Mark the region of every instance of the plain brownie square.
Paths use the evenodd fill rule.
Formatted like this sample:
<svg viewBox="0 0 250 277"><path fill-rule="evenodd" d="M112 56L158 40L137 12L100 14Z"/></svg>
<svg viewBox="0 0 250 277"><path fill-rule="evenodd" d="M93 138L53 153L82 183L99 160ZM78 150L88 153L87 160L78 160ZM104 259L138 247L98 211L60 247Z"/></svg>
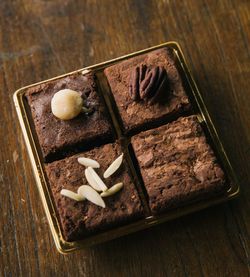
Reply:
<svg viewBox="0 0 250 277"><path fill-rule="evenodd" d="M123 131L126 133L135 133L139 131L156 127L165 122L171 117L177 116L190 109L190 103L184 88L181 76L177 68L177 58L173 50L167 47L134 57L109 67L104 70L123 125Z"/></svg>
<svg viewBox="0 0 250 277"><path fill-rule="evenodd" d="M75 153L79 151L89 149L94 146L98 146L107 142L112 142L113 138L113 132L109 117L105 109L105 105L97 89L94 75L91 73L84 75L78 73L53 81L42 84L28 89L25 95L28 101L33 119L35 128L37 135L45 161L52 161L66 156L70 153ZM90 111L89 113L82 113L76 117L70 120L61 120L54 116L51 110L51 100L54 94L63 89L70 89L80 93L85 105Z"/></svg>
<svg viewBox="0 0 250 277"><path fill-rule="evenodd" d="M197 201L221 192L226 190L224 173L217 161L214 153L208 143L201 127L195 115L181 118L173 122L158 128L144 132L132 137L132 144L136 157L138 161L141 173L149 198L149 204L151 209L154 214L160 213L168 209L181 206L191 201Z"/></svg>
<svg viewBox="0 0 250 277"><path fill-rule="evenodd" d="M76 192L81 185L88 185L87 181L84 175L84 166L78 163L77 158L82 157L90 158L99 162L100 166L96 171L101 178L107 168L122 152L121 147L116 143L111 144L107 144L98 148L95 148L87 152L82 153L48 164L45 168L55 204L60 221L64 238L68 241L73 241L81 239L87 236L132 222L143 217L144 214L141 202L135 186L129 174L127 161L124 159L120 168L115 173L105 180L105 184L109 187L119 182L123 182L123 188L115 194L111 196L103 198L106 204L105 208L100 207L86 200L78 202L60 194L62 189L67 189Z"/></svg>

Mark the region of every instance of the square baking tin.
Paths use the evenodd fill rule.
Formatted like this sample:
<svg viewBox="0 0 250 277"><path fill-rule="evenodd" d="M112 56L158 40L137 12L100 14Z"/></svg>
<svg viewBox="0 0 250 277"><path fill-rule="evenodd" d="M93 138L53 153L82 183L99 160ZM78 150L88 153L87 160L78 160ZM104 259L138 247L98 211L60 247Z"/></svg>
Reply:
<svg viewBox="0 0 250 277"><path fill-rule="evenodd" d="M54 240L58 251L62 253L66 253L125 235L184 215L228 200L236 197L239 193L239 186L235 174L209 114L207 110L206 105L189 70L179 44L171 41L139 51L111 60L84 68L53 78L21 88L15 92L13 96L16 110L28 151L40 195ZM68 242L63 239L59 222L50 191L49 186L44 169L44 162L41 153L40 147L37 141L35 131L32 124L32 120L25 97L25 93L28 88L55 80L80 72L84 72L90 70L97 73L102 72L107 67L123 60L161 48L168 46L173 49L178 61L178 69L184 82L185 89L197 117L204 129L208 139L217 157L225 172L228 185L228 190L222 195L218 195L208 199L188 204L184 206L168 211L161 215L155 216L149 216L134 223L103 232L86 238L80 241ZM117 123L116 116L112 111L110 102L108 105L118 137L123 135ZM107 100L109 92L105 89L101 89L105 99Z"/></svg>

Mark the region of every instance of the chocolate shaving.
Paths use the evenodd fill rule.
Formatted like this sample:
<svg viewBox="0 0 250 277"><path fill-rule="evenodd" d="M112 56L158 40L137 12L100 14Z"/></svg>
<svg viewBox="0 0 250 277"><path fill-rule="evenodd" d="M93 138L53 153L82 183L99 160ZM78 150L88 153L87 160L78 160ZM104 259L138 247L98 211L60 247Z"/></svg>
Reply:
<svg viewBox="0 0 250 277"><path fill-rule="evenodd" d="M148 101L151 104L156 102L159 98L162 93L167 90L168 85L168 81L167 74L164 67L157 66L155 67L149 67L143 64L142 65L134 67L131 73L129 89L130 98L135 101L140 99Z"/></svg>
<svg viewBox="0 0 250 277"><path fill-rule="evenodd" d="M139 73L139 67L135 67L131 73L129 89L129 93L132 100L134 100L134 101L138 99L139 95L139 82L140 84L139 78L140 74Z"/></svg>
<svg viewBox="0 0 250 277"><path fill-rule="evenodd" d="M168 79L166 77L165 70L166 69L162 68L160 73L159 76L156 87L157 87L157 89L154 95L154 97L153 95L149 101L150 105L151 104L155 103L159 99L161 94L168 89Z"/></svg>
<svg viewBox="0 0 250 277"><path fill-rule="evenodd" d="M143 64L142 63L139 67L140 82L141 83L145 77L147 69L147 66Z"/></svg>

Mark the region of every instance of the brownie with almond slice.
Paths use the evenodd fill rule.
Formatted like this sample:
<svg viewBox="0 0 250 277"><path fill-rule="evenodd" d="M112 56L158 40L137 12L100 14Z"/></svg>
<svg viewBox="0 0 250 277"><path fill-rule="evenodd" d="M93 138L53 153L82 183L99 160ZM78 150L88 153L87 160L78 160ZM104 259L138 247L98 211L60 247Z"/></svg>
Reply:
<svg viewBox="0 0 250 277"><path fill-rule="evenodd" d="M82 239L88 236L136 221L144 216L144 210L140 198L133 180L129 173L128 163L125 157L119 169L107 179L103 178L103 174L112 162L122 153L122 149L118 143L109 144L57 161L47 164L45 168L54 202L62 230L63 237L67 241L73 241ZM85 177L84 172L85 167L77 162L78 157L84 157L96 160L100 164L100 168L94 169L109 188L118 183L123 182L123 188L113 195L106 197L102 197L107 207L103 208L94 204L87 200L78 202L60 194L62 189L70 190L76 193L79 187L83 185L89 185Z"/></svg>

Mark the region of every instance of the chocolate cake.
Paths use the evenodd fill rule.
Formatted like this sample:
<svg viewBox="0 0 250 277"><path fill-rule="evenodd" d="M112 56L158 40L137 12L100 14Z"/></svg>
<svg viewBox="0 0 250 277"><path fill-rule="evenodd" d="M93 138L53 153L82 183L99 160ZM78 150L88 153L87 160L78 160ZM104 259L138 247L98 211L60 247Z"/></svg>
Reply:
<svg viewBox="0 0 250 277"><path fill-rule="evenodd" d="M182 113L190 109L190 104L187 96L185 92L181 77L178 71L176 57L172 48L163 48L141 55L137 56L111 66L104 70L106 76L123 125L123 131L126 133L132 133L158 126L171 118L175 118Z"/></svg>
<svg viewBox="0 0 250 277"><path fill-rule="evenodd" d="M161 213L170 208L179 207L192 201L197 201L223 191L225 191L225 179L223 171L216 160L213 150L208 144L203 131L195 115L181 118L164 126L143 132L133 137L131 141L140 169L149 199L149 204L152 211L155 214Z"/></svg>
<svg viewBox="0 0 250 277"><path fill-rule="evenodd" d="M111 163L122 153L120 146L116 143L95 148L87 152L81 153L46 165L46 171L55 204L60 221L64 238L68 241L74 241L96 233L129 223L143 217L143 210L141 202L134 184L129 174L126 160L124 159L120 169L104 181L108 187L122 181L124 185L122 190L111 196L103 198L106 204L106 208L100 207L86 200L79 202L64 196L60 194L62 189L68 189L76 193L79 186L88 184L84 174L84 166L78 163L77 158L84 156L84 157L94 159L100 163L100 168L96 170L100 177Z"/></svg>
<svg viewBox="0 0 250 277"><path fill-rule="evenodd" d="M29 89L26 94L33 118L35 128L42 152L46 162L56 159L62 158L70 154L78 152L82 150L90 149L91 147L98 146L107 142L112 142L113 138L112 131L112 127L107 114L105 110L105 106L97 90L93 74L83 75L80 73L65 77L59 80L48 82L44 84L38 85ZM51 109L51 100L54 94L63 89L70 89L81 93L85 105L88 109L90 113L82 113L76 117L70 120L60 120L53 115Z"/></svg>

